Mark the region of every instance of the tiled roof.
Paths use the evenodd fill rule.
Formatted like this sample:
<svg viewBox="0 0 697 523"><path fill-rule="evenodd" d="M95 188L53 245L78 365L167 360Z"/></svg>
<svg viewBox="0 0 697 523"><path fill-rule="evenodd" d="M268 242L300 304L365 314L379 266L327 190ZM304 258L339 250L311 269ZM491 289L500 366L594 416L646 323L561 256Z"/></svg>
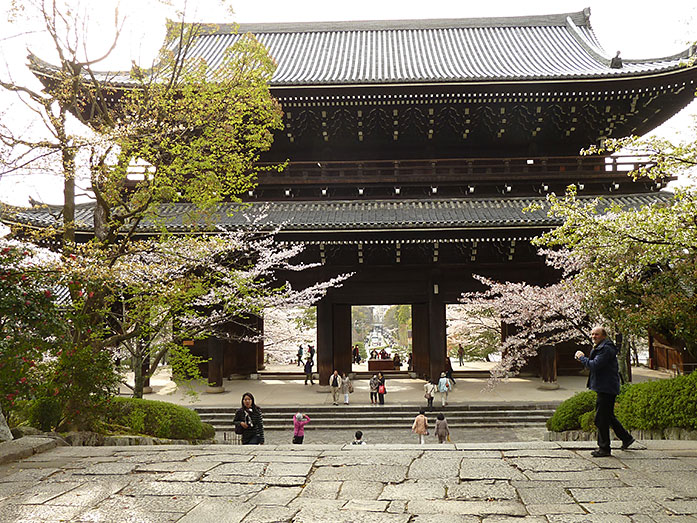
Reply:
<svg viewBox="0 0 697 523"><path fill-rule="evenodd" d="M664 58L637 60L624 59L622 69L609 68L611 58L598 42L589 22L590 9L579 12L539 16L492 18L303 23L283 24L206 24L187 54L205 59L213 71L220 66L226 49L246 33L252 33L267 48L278 65L271 81L273 87L288 86L465 82L600 78L633 76L678 69L690 51ZM114 85L132 85L128 72L98 73ZM56 68L32 57L34 71L50 75Z"/></svg>
<svg viewBox="0 0 697 523"><path fill-rule="evenodd" d="M546 215L547 203L544 197L532 198L477 198L421 200L301 201L242 204L222 203L211 213L213 226L226 229L250 228L250 223L256 220L255 227L262 229L280 227L285 231L363 231L398 230L405 231L443 229L492 229L504 227L550 227L559 223ZM200 226L192 225L189 218L194 208L190 203L162 204L157 214L172 232L189 232L200 230ZM43 208L21 210L12 215L5 214L2 219L6 224L17 223L38 227L47 227L60 222L59 208ZM673 198L670 192L648 193L605 196L603 201L616 203L628 207L664 203ZM76 213L76 227L79 232L92 232L93 204L78 206ZM138 230L145 234L161 230L145 222ZM534 203L542 204L542 209L529 212L522 211Z"/></svg>
<svg viewBox="0 0 697 523"><path fill-rule="evenodd" d="M213 69L220 65L223 51L245 33L253 33L268 49L278 66L271 82L273 86L347 84L465 82L495 80L526 80L629 76L676 68L687 54L652 60L625 60L623 69L610 69L610 59L597 40L589 22L590 9L580 12L557 15L501 18L277 24L241 24L236 34L234 25L211 25L194 43L189 55L203 57Z"/></svg>

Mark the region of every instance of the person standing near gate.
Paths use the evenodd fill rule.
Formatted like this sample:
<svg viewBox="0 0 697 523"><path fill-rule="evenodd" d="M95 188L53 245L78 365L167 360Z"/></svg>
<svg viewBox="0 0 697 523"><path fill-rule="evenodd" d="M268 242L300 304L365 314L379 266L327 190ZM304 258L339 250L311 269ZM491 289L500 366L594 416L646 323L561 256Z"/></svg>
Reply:
<svg viewBox="0 0 697 523"><path fill-rule="evenodd" d="M301 343L299 346L299 348L297 354L297 365L300 366L302 365L303 352L303 348Z"/></svg>
<svg viewBox="0 0 697 523"><path fill-rule="evenodd" d="M457 353L459 361L459 366L462 367L464 363L464 353L465 355L464 349L461 343L459 344L458 345L458 351Z"/></svg>
<svg viewBox="0 0 697 523"><path fill-rule="evenodd" d="M378 374L378 397L380 405L384 405L385 400L384 399L386 392L386 381L384 376L381 371Z"/></svg>
<svg viewBox="0 0 697 523"><path fill-rule="evenodd" d="M441 400L441 404L443 407L447 405L448 394L452 387L451 380L447 377L445 372L442 372L438 384L438 390L440 393Z"/></svg>
<svg viewBox="0 0 697 523"><path fill-rule="evenodd" d="M625 450L636 441L614 415L614 407L616 398L620 390L620 379L617 358L617 349L613 342L608 338L606 330L602 327L594 327L591 332L591 338L594 346L588 357L580 350L575 353L575 359L591 371L588 378L587 387L597 393L596 405L595 424L598 430L597 435L598 448L590 453L594 457L606 457L611 455L611 443L609 429L611 428L622 442L621 449Z"/></svg>
<svg viewBox="0 0 697 523"><path fill-rule="evenodd" d="M304 365L305 381L305 385L307 385L309 379L311 385L313 385L313 375L312 377L313 369L313 363L310 357L308 357Z"/></svg>
<svg viewBox="0 0 697 523"><path fill-rule="evenodd" d="M308 349L309 353L309 357L313 365L314 365L314 361L315 349L313 345L309 345Z"/></svg>
<svg viewBox="0 0 697 523"><path fill-rule="evenodd" d="M342 383L342 379L337 370L335 370L329 379L329 386L331 387L332 393L333 405L338 405L339 395Z"/></svg>

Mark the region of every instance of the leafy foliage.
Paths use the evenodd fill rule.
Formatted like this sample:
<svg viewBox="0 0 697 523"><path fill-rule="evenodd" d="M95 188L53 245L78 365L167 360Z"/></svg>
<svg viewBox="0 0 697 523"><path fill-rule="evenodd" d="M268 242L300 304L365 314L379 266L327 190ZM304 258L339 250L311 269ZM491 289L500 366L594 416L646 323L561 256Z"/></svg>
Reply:
<svg viewBox="0 0 697 523"><path fill-rule="evenodd" d="M32 370L55 349L59 340L67 333L60 319L59 312L53 299L53 289L57 279L53 271L53 260L40 260L43 253L28 244L0 239L0 408L9 418L17 400L30 398L36 385Z"/></svg>
<svg viewBox="0 0 697 523"><path fill-rule="evenodd" d="M592 391L584 391L576 394L559 405L552 416L546 422L547 429L551 431L556 431L577 430L581 428L581 417L588 412L593 412L595 408L596 397L596 393Z"/></svg>
<svg viewBox="0 0 697 523"><path fill-rule="evenodd" d="M697 373L693 373L687 376L680 376L670 379L647 382L632 385L622 392L618 399L616 410L617 417L627 429L663 429L673 427L697 430Z"/></svg>
<svg viewBox="0 0 697 523"><path fill-rule="evenodd" d="M165 402L132 398L115 397L111 400L106 419L108 424L123 426L136 433L171 439L186 439L191 440L200 439L204 435L210 434L210 429L204 429L198 414L191 409L181 406Z"/></svg>

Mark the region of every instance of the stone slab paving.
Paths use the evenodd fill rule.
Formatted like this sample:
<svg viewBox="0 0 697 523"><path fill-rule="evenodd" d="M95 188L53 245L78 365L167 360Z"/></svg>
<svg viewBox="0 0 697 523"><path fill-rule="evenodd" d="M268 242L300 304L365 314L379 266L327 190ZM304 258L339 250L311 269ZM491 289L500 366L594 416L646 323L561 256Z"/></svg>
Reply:
<svg viewBox="0 0 697 523"><path fill-rule="evenodd" d="M383 444L362 446L342 445L286 445L244 446L220 445L157 447L58 447L0 466L0 522L39 522L218 523L287 522L484 523L624 522L628 523L697 522L697 443L686 441L648 441L645 450L615 451L611 458L595 459L590 456L591 444L580 442L513 441L446 445Z"/></svg>

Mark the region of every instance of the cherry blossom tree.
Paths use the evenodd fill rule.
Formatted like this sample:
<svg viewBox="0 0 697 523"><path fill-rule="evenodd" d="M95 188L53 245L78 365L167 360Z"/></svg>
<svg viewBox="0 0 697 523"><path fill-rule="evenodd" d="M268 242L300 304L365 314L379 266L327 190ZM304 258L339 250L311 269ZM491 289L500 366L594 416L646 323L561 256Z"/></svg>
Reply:
<svg viewBox="0 0 697 523"><path fill-rule="evenodd" d="M517 372L544 347L554 347L563 342L587 343L590 320L581 295L565 280L545 286L537 286L519 282L499 282L480 276L474 277L487 288L483 291L463 294L461 302L468 310L470 314L495 318L507 327L507 335L500 341L501 360L491 371L490 385ZM548 263L559 268L565 256L552 253L542 253L550 255L547 259ZM576 268L573 264L568 264L565 271L571 272Z"/></svg>

